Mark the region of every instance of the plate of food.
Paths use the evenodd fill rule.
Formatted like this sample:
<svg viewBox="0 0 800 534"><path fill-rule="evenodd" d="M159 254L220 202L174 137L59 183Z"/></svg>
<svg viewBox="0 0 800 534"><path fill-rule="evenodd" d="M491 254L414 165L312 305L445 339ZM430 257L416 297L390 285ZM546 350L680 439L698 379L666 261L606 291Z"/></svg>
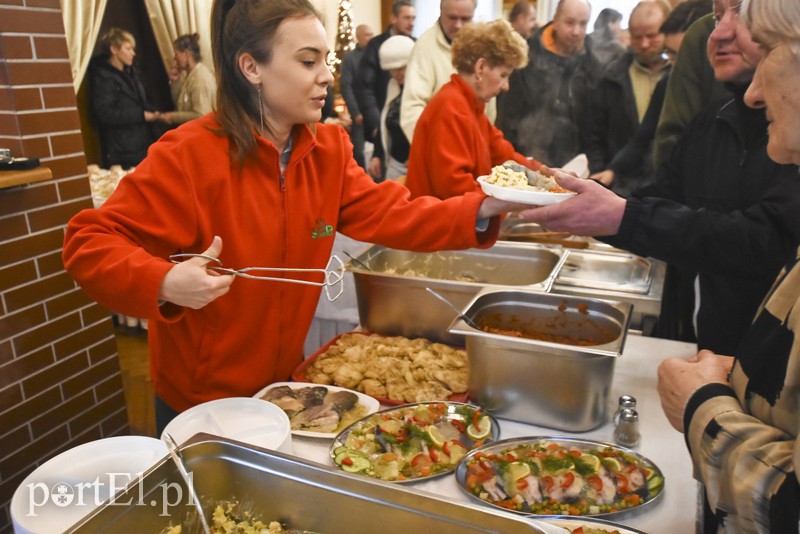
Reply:
<svg viewBox="0 0 800 534"><path fill-rule="evenodd" d="M618 523L598 518L581 518L558 516L542 517L538 524L544 523L564 529L571 534L645 534L644 532Z"/></svg>
<svg viewBox="0 0 800 534"><path fill-rule="evenodd" d="M457 482L464 492L481 503L523 514L603 517L627 513L653 502L663 494L664 476L660 469L649 460L628 449L602 442L561 437L531 437L503 440L474 450L463 458L456 471Z"/></svg>
<svg viewBox="0 0 800 534"><path fill-rule="evenodd" d="M466 402L469 368L466 350L420 338L411 339L400 336L385 336L363 332L348 332L335 337L303 362L292 374L292 379L298 382L304 382L348 388L366 394L387 405L400 405L406 403L437 401Z"/></svg>
<svg viewBox="0 0 800 534"><path fill-rule="evenodd" d="M277 382L264 388L253 397L271 402L281 408L289 417L292 433L299 436L322 438L332 438L354 422L377 411L381 404L375 399L361 393L337 386L298 382Z"/></svg>
<svg viewBox="0 0 800 534"><path fill-rule="evenodd" d="M408 483L452 473L459 463L469 451L498 439L500 430L496 419L479 407L470 404L449 402L432 402L405 405L376 412L353 424L336 437L330 449L330 455L335 465L345 471L392 482Z"/></svg>
<svg viewBox="0 0 800 534"><path fill-rule="evenodd" d="M534 205L548 205L564 201L577 194L558 185L554 178L538 171L534 171L512 161L493 167L490 175L479 176L477 180L485 194L498 199L511 202Z"/></svg>

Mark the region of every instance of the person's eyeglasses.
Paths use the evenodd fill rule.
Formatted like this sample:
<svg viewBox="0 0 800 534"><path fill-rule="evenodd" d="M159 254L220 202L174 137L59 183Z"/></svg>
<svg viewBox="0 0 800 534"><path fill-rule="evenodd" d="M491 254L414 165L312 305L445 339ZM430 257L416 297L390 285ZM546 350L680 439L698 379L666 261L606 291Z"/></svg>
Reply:
<svg viewBox="0 0 800 534"><path fill-rule="evenodd" d="M733 16L734 21L738 23L740 12L742 6L742 2L739 2L730 6L721 13L714 13L715 28L717 27L728 12L730 11L732 18Z"/></svg>

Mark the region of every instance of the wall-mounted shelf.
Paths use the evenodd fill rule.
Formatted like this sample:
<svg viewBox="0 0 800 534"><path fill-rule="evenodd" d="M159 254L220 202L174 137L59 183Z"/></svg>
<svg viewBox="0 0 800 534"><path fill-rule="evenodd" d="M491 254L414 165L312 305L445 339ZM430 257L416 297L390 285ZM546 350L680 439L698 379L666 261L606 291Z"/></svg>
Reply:
<svg viewBox="0 0 800 534"><path fill-rule="evenodd" d="M0 189L44 181L52 179L52 173L50 169L46 167L38 167L34 169L22 171L0 171Z"/></svg>

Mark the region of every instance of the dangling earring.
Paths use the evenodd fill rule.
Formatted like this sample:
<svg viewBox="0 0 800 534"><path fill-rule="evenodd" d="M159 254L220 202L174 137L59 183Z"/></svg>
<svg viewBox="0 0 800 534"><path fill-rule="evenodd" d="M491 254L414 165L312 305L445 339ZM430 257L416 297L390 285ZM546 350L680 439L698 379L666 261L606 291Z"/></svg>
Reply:
<svg viewBox="0 0 800 534"><path fill-rule="evenodd" d="M262 138L264 135L264 128L263 109L262 88L260 82L257 86L257 95L259 108L260 120L260 127Z"/></svg>

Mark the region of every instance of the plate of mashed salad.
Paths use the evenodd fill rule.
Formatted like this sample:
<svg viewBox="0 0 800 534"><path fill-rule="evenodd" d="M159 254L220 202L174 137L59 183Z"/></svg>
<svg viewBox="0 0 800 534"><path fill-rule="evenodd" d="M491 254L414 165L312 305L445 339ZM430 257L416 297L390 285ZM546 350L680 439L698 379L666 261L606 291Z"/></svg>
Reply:
<svg viewBox="0 0 800 534"><path fill-rule="evenodd" d="M478 182L485 194L505 201L533 205L548 205L563 201L577 194L558 185L554 178L537 171L533 171L513 162L507 163L493 167L491 174L478 177Z"/></svg>

